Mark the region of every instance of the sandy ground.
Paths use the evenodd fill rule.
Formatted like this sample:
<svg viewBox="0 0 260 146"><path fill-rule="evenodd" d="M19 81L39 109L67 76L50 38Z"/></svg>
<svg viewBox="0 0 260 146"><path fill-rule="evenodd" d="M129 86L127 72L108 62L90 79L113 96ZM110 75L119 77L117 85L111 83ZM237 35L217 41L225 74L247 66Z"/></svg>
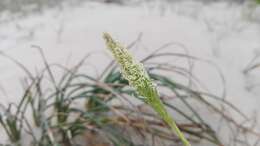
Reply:
<svg viewBox="0 0 260 146"><path fill-rule="evenodd" d="M181 44L187 48L189 54L194 56L212 61L219 67L225 78L225 88L221 80L216 72L216 68L204 63L196 64L193 71L203 84L207 87L208 91L217 95L222 95L224 87L226 90L227 99L237 106L251 118L259 114L260 92L258 84L260 83L259 73L260 69L253 70L246 74L242 73L257 54L260 54L260 8L249 6L249 4L241 5L222 2L209 4L206 5L199 2L185 2L168 4L162 3L144 3L138 6L104 5L100 3L93 3L87 2L78 7L74 8L67 6L62 10L53 9L41 14L35 14L25 18L4 22L0 24L0 50L19 61L27 67L33 72L37 72L43 65L40 55L38 50L30 46L35 45L42 47L46 57L50 63L60 63L70 66L74 64L87 54L92 53L89 59L89 67L86 68L87 72L94 74L102 69L111 58L105 48L102 38L102 32L109 32L125 44L128 44L137 38L140 33L142 33L142 41L135 48L134 53L139 59L163 45L171 42ZM22 86L19 81L21 81L25 75L22 70L9 60L0 56L0 68L1 72L0 81L0 101L4 104L11 102L16 102L20 97L23 90ZM174 45L168 48L174 51L184 53L180 46ZM257 59L252 63L258 63Z"/></svg>

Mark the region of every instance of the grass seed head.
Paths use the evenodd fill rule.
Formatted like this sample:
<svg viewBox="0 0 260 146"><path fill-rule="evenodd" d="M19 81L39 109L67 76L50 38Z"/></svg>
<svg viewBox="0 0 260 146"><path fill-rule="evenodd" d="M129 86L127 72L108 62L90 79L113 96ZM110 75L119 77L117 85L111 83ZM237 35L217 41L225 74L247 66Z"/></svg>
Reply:
<svg viewBox="0 0 260 146"><path fill-rule="evenodd" d="M114 40L113 39L108 33L104 33L104 38L106 42L106 44L108 48L112 53L116 61L117 61L121 68L122 73L124 78L128 80L130 85L135 88L138 93L142 98L141 99L143 100L153 108L160 116L171 128L179 137L182 141L185 146L190 146L190 144L184 136L182 132L180 131L172 117L169 114L165 108L165 107L160 99L158 92L155 85L153 83L145 69L144 66L133 58L129 51L118 42Z"/></svg>
<svg viewBox="0 0 260 146"><path fill-rule="evenodd" d="M104 38L106 42L106 44L108 48L112 53L114 57L119 64L122 72L123 77L127 80L128 80L129 84L136 89L140 96L141 96L147 101L149 101L149 98L154 94L158 95L156 88L145 69L143 65L134 59L129 51L118 42L113 39L108 33L104 33Z"/></svg>

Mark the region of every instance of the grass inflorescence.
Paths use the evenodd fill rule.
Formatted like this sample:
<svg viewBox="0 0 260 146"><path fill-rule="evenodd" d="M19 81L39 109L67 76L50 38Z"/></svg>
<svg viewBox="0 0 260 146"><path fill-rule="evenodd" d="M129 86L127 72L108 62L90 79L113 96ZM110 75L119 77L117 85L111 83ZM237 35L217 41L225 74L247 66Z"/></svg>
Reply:
<svg viewBox="0 0 260 146"><path fill-rule="evenodd" d="M129 81L130 85L134 87L140 96L142 96L142 99L153 108L166 123L171 127L173 131L177 133L178 136L182 141L185 146L190 146L190 144L183 134L179 129L175 122L168 112L167 112L165 107L160 99L158 90L145 70L142 64L135 60L131 54L130 54L126 48L119 43L113 40L111 36L107 33L104 33L104 38L106 42L107 46L111 51L113 55L121 67L123 77Z"/></svg>

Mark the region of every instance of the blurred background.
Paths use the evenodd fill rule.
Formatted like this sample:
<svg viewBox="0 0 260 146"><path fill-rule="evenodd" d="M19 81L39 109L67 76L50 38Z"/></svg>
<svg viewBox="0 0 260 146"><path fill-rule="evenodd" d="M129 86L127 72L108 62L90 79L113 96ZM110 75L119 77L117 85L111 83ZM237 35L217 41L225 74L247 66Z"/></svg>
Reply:
<svg viewBox="0 0 260 146"><path fill-rule="evenodd" d="M189 86L199 91L210 93L223 98L248 116L248 120L241 120L236 114L228 113L237 119L240 124L244 123L255 131L247 136L238 139L227 137L228 134L236 131L220 133L220 139L224 139L224 145L260 146L258 142L260 136L256 131L259 131L260 93L260 1L256 0L0 0L0 52L2 56L0 60L0 103L4 105L18 102L23 94L25 88L24 81L28 76L21 67L21 65L33 74L38 74L45 65L40 49L44 54L46 60L50 63L61 64L67 67L74 67L83 57L88 56L87 62L82 71L87 74L94 76L100 75L112 59L102 39L102 32L108 32L123 44L131 46L131 52L140 60L152 53L159 50L167 53L184 54L193 58L192 63L184 59L169 57L161 57L155 62L171 63L178 67L187 69L201 83L200 87ZM212 113L198 104L193 107L207 117L204 119L210 124L216 125L219 121L209 117ZM190 85L190 80L176 76L169 77L186 85ZM0 144L7 142L8 138L0 138ZM235 140L240 142L235 143L229 142ZM3 131L1 137L6 137Z"/></svg>

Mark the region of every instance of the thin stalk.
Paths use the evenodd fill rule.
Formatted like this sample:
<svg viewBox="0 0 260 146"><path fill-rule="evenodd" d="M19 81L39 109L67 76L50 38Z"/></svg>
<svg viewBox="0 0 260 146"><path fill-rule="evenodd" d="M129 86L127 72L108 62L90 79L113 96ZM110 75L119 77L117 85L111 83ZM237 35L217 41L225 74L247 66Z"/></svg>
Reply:
<svg viewBox="0 0 260 146"><path fill-rule="evenodd" d="M104 33L104 39L106 42L106 44L109 49L112 53L115 59L118 63L120 65L123 77L128 80L129 84L133 87L134 87L137 92L141 97L139 98L142 100L152 107L164 121L168 124L172 131L174 131L180 139L183 142L184 146L191 146L190 144L178 127L174 120L167 111L160 98L159 93L155 85L144 68L142 64L135 60L128 50L119 43L113 40L113 39L108 33Z"/></svg>

